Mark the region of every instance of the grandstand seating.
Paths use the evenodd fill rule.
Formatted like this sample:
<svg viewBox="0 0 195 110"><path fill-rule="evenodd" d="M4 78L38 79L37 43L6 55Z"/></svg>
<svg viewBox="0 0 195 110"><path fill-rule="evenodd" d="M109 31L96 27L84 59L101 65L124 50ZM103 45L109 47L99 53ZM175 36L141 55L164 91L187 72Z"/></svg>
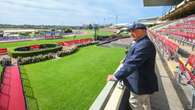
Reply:
<svg viewBox="0 0 195 110"><path fill-rule="evenodd" d="M175 55L170 55L168 56L173 56L176 62L174 63L177 64L177 65L175 73L175 77L179 85L180 83L189 85L193 88L192 91L192 96L191 100L192 104L192 108L194 108L195 96L195 57L194 52L192 55L193 50L195 46L195 15L191 15L191 16L175 20L166 22L165 25L157 26L150 28L153 30L148 30L148 33L153 42L157 45L156 46L160 51L160 53L162 49L163 52L162 53L174 54ZM187 52L188 50L188 55L186 56L182 55L181 49L182 50L186 50L184 49L188 49ZM183 59L184 59L187 58L187 62L184 62ZM192 49L192 51L189 50L191 47Z"/></svg>
<svg viewBox="0 0 195 110"><path fill-rule="evenodd" d="M164 53L168 55L168 59L173 58L177 55L177 52L179 48L179 45L170 40L164 36L160 34L150 30L148 30L149 34L152 34L149 36L153 38L150 39L153 39L156 44L156 45L159 49L160 51L161 49L164 56Z"/></svg>
<svg viewBox="0 0 195 110"><path fill-rule="evenodd" d="M4 55L7 54L8 50L7 52L7 48L0 48L0 55Z"/></svg>
<svg viewBox="0 0 195 110"><path fill-rule="evenodd" d="M154 30L158 33L162 35L165 35L181 44L185 44L189 46L191 46L192 50L194 49L195 45L195 15L191 15L191 16L179 19L172 21L171 21L165 25L161 27L159 27L155 29Z"/></svg>
<svg viewBox="0 0 195 110"><path fill-rule="evenodd" d="M178 45L174 42L173 41L168 39L164 33L163 34L160 32L167 32L167 33L172 31L173 30L166 29L161 29L159 33L159 31L156 31L148 30L148 33L151 39L156 45L156 47L160 50L166 51L165 52L165 53L169 52L170 53L175 54L170 56L173 56L178 66L176 68L175 75L176 81L177 79L178 84L184 83L191 86L193 88L192 92L192 96L191 100L192 104L192 108L194 107L193 103L195 102L195 98L194 100L195 94L195 56L194 54L190 54L188 57L187 61L185 64L183 61L177 54L180 47L180 45ZM180 36L184 37L184 34L181 32L177 31L178 33L175 32L174 34L180 35ZM175 31L171 32L173 33ZM187 38L189 38L188 36Z"/></svg>
<svg viewBox="0 0 195 110"><path fill-rule="evenodd" d="M19 69L17 65L15 66L10 66L6 67L4 72L2 81L0 91L0 110L26 110L25 98L24 97L23 88L22 83L20 77Z"/></svg>

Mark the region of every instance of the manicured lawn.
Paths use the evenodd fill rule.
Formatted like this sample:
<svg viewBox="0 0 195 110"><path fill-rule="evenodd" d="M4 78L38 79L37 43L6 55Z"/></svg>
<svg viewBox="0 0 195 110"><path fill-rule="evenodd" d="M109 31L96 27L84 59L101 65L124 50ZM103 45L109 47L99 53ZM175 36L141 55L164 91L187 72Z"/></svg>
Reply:
<svg viewBox="0 0 195 110"><path fill-rule="evenodd" d="M34 92L34 94L37 99L40 110L87 110L93 102L102 89L106 83L106 79L107 75L113 73L119 64L120 60L124 57L124 49L118 48L108 48L93 46L81 48L79 51L71 55L62 58L28 65L22 66L21 69L22 73L26 73L27 74ZM30 102L27 103L30 104Z"/></svg>
<svg viewBox="0 0 195 110"><path fill-rule="evenodd" d="M97 35L102 36L109 36L113 34L113 32L105 31L102 29L101 29L97 31Z"/></svg>

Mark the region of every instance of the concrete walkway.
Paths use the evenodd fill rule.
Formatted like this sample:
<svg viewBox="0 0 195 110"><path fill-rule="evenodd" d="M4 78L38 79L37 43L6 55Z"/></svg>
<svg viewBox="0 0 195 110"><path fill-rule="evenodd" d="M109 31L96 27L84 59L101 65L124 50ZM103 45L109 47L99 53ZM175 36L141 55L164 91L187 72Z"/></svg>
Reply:
<svg viewBox="0 0 195 110"><path fill-rule="evenodd" d="M156 61L156 68L159 84L159 92L156 93L152 95L151 100L151 102L152 110L184 110L184 108L181 101L180 102L179 96L178 96L176 91L167 72L161 59L160 58L159 54L157 52Z"/></svg>

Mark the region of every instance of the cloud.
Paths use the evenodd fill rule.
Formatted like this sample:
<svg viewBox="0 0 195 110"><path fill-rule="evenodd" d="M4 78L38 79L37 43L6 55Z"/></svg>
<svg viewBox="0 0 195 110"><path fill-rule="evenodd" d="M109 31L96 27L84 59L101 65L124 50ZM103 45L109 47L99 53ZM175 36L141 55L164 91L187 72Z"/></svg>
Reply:
<svg viewBox="0 0 195 110"><path fill-rule="evenodd" d="M0 14L4 15L0 18L0 23L6 23L11 24L9 23L18 24L55 24L76 25L80 25L86 23L114 23L115 21L116 16L118 16L119 20L119 22L129 22L130 19L134 20L139 17L146 16L148 16L147 15L141 11L146 10L140 5L142 0L138 0L140 2L136 2L137 0L119 0L121 1L115 0L70 0L1 0L0 3L1 7L5 10L0 10ZM152 13L148 15L152 16ZM151 11L146 11L149 12Z"/></svg>

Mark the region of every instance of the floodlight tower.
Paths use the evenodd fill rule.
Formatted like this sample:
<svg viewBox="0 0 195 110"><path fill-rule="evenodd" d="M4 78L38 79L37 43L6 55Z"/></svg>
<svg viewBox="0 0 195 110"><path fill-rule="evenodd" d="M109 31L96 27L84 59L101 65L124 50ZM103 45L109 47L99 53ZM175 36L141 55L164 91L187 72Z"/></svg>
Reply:
<svg viewBox="0 0 195 110"><path fill-rule="evenodd" d="M93 24L94 34L94 40L97 40L97 35L98 25L97 24Z"/></svg>
<svg viewBox="0 0 195 110"><path fill-rule="evenodd" d="M118 24L118 15L116 15L115 18L116 24Z"/></svg>
<svg viewBox="0 0 195 110"><path fill-rule="evenodd" d="M103 25L106 25L106 18L104 17Z"/></svg>

